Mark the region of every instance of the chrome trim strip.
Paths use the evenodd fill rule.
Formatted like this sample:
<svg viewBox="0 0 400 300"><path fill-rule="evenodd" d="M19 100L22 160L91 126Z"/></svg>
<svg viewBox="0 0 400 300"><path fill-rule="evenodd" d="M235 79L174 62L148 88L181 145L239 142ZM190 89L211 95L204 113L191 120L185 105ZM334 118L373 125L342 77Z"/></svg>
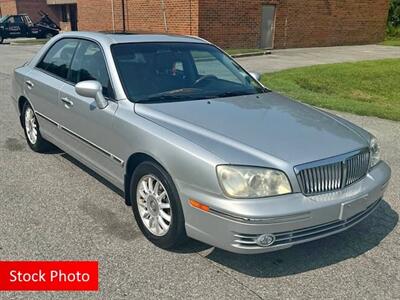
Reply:
<svg viewBox="0 0 400 300"><path fill-rule="evenodd" d="M277 243L289 240L295 240L300 239L307 236L313 235L317 235L320 233L335 233L349 228L361 221L372 213L379 205L382 201L382 198L380 198L361 211L357 213L346 220L339 220L318 225L302 229L284 232L279 233L275 233ZM336 228L341 228L337 231ZM309 239L305 239L306 242Z"/></svg>
<svg viewBox="0 0 400 300"><path fill-rule="evenodd" d="M73 136L84 142L88 145L94 148L103 154L119 164L122 168L124 165L124 161L118 157L106 150L97 145L64 126L61 125L50 118L41 113L36 111L35 113L44 119L56 126L60 129L63 130Z"/></svg>
<svg viewBox="0 0 400 300"><path fill-rule="evenodd" d="M99 151L103 153L105 155L109 157L112 157L111 153L108 152L104 150L100 147L91 142L77 134L73 131L63 126L61 126L61 129L65 131L71 135L72 135L77 138L81 140L87 144L95 148Z"/></svg>
<svg viewBox="0 0 400 300"><path fill-rule="evenodd" d="M124 165L124 161L117 157L111 154L111 157L116 161L123 166Z"/></svg>
<svg viewBox="0 0 400 300"><path fill-rule="evenodd" d="M50 118L46 116L41 113L36 111L35 113L44 119L56 126L59 127L59 124Z"/></svg>
<svg viewBox="0 0 400 300"><path fill-rule="evenodd" d="M311 215L309 212L279 217L254 218L244 217L226 213L224 212L218 211L210 207L209 212L209 213L238 222L256 224L272 224L292 222L297 221L301 221L305 220L310 219Z"/></svg>
<svg viewBox="0 0 400 300"><path fill-rule="evenodd" d="M388 185L390 180L387 181L382 185L381 190L382 191L386 189Z"/></svg>

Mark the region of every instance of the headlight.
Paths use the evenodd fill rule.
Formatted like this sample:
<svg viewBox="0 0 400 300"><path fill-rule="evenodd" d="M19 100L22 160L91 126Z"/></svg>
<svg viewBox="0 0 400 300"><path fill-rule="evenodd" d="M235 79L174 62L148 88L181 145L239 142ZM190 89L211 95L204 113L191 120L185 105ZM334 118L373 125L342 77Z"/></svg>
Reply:
<svg viewBox="0 0 400 300"><path fill-rule="evenodd" d="M380 160L380 148L376 138L374 137L373 136L370 142L370 166L371 168L375 166Z"/></svg>
<svg viewBox="0 0 400 300"><path fill-rule="evenodd" d="M257 167L231 166L229 165L221 165L217 167L217 173L218 179L223 190L227 196L235 198L255 198L279 195L291 193L292 191L288 178L283 172L277 170Z"/></svg>

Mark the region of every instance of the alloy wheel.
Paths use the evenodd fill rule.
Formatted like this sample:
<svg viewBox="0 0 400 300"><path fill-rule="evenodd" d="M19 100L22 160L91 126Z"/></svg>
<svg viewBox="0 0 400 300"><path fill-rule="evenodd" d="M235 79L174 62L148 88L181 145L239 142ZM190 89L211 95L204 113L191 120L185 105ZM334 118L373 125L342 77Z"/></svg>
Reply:
<svg viewBox="0 0 400 300"><path fill-rule="evenodd" d="M138 209L142 222L151 233L157 236L162 236L166 235L170 227L172 218L172 213L170 201L167 191L159 179L152 175L144 175L139 181L137 187L136 200L137 198Z"/></svg>
<svg viewBox="0 0 400 300"><path fill-rule="evenodd" d="M28 138L31 144L36 144L38 135L37 127L37 123L36 118L32 109L33 108L28 107L25 112L25 128L27 135Z"/></svg>

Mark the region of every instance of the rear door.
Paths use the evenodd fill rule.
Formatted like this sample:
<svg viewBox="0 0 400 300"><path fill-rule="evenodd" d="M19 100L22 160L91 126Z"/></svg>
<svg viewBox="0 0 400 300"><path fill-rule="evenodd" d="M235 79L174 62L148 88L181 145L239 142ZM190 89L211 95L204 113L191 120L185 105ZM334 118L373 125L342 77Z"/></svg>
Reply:
<svg viewBox="0 0 400 300"><path fill-rule="evenodd" d="M122 179L123 163L116 153L117 145L113 142L116 134L113 130L113 121L115 113L118 107L118 102L113 99L113 91L106 63L101 46L92 41L86 40L81 40L78 47L71 65L69 80L72 84L66 84L61 88L58 120L62 126L63 135L74 152L76 153L94 169L115 184L120 185ZM108 106L102 110L98 108L94 99L80 96L76 93L74 85L79 82L87 80L95 80L101 83L103 87L103 93L108 102Z"/></svg>
<svg viewBox="0 0 400 300"><path fill-rule="evenodd" d="M52 46L37 65L29 74L29 78L26 78L25 85L25 91L39 119L40 129L43 134L54 137L57 133L56 129L58 121L58 110L61 110L60 104L59 93L62 86L66 84L68 73L75 50L79 42L74 39L61 39Z"/></svg>

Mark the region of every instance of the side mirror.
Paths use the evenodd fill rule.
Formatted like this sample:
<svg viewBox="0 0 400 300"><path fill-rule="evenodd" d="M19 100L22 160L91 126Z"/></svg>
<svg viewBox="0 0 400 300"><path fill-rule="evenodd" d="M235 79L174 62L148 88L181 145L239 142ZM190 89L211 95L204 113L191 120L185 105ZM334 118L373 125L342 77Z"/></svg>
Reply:
<svg viewBox="0 0 400 300"><path fill-rule="evenodd" d="M252 77L258 81L261 79L261 75L259 73L255 72L249 72L249 73Z"/></svg>
<svg viewBox="0 0 400 300"><path fill-rule="evenodd" d="M75 90L77 94L84 97L93 98L95 99L97 107L101 109L107 108L108 102L104 97L102 91L103 89L101 84L97 81L91 80L87 80L89 81L84 81L80 82L75 85Z"/></svg>

